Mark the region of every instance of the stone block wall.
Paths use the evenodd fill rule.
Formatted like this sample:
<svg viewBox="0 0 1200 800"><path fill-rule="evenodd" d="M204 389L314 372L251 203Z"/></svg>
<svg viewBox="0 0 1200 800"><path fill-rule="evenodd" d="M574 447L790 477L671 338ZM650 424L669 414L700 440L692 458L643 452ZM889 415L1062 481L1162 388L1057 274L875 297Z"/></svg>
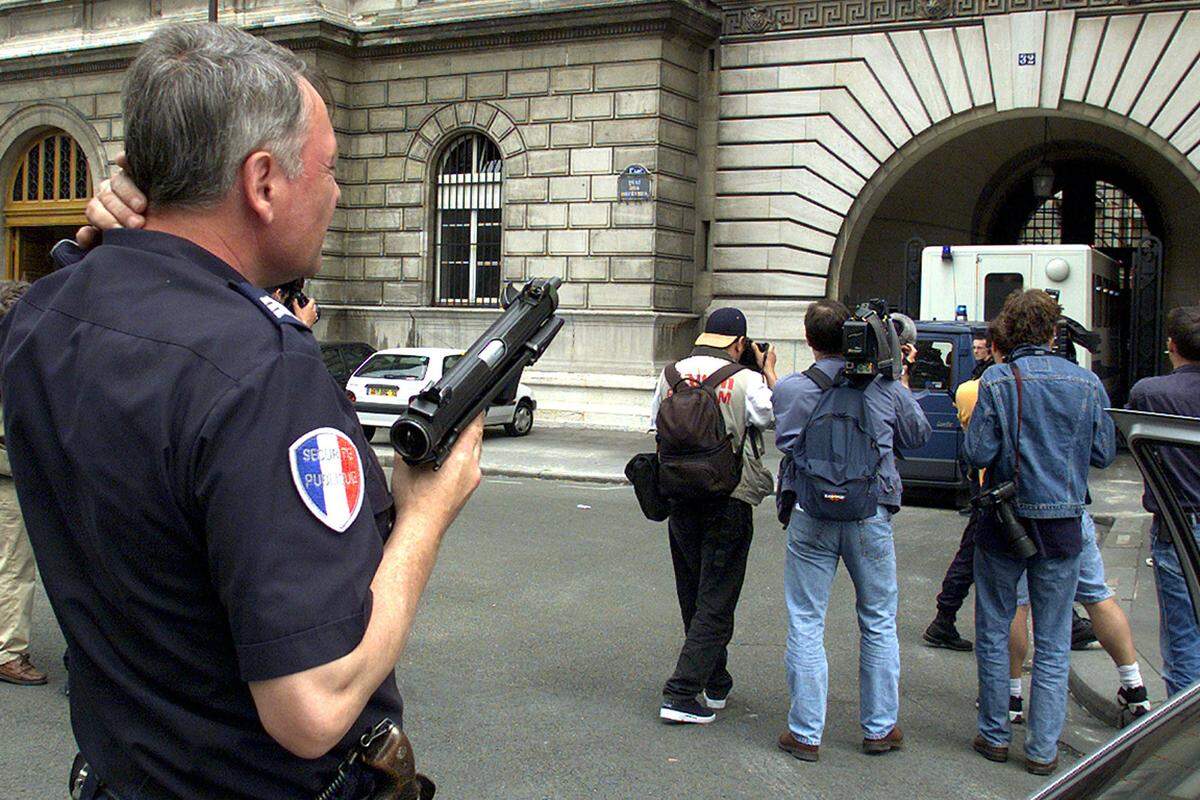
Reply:
<svg viewBox="0 0 1200 800"><path fill-rule="evenodd" d="M707 56L702 48L683 40L664 36L589 41L431 56L323 58L339 101L335 123L342 149L338 175L344 194L326 245L328 259L313 293L327 303L355 306L429 306L433 301L435 229L434 192L438 161L449 143L466 132L480 131L497 143L504 157L503 271L508 281L555 274L564 280L561 297L564 308L656 312L691 311L697 168L696 143L700 73ZM653 200L635 203L617 202L617 175L629 165L642 164L652 173Z"/></svg>

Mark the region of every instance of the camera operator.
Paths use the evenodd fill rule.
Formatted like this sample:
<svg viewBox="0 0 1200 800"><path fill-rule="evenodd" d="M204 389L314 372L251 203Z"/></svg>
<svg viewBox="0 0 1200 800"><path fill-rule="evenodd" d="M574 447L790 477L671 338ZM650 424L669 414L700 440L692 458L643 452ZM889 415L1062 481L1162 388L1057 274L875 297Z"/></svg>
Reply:
<svg viewBox="0 0 1200 800"><path fill-rule="evenodd" d="M307 326L311 329L321 317L316 301L304 293L304 279L300 278L290 282L268 289L268 293Z"/></svg>
<svg viewBox="0 0 1200 800"><path fill-rule="evenodd" d="M1052 353L1059 311L1058 303L1040 289L1010 294L996 322L997 337L1008 348L1004 362L988 370L979 381L978 401L964 440L964 454L969 463L986 471L974 561L979 709L974 749L990 761L1007 761L1011 731L1009 719L1009 634L1017 603L1017 585L1023 573L1027 575L1032 609L1035 647L1028 734L1025 742L1026 770L1037 775L1050 775L1057 767L1057 743L1065 718L1071 632L1071 608L1079 577L1083 535L1082 525L1089 466L1105 467L1115 458L1115 435L1104 388L1095 374Z"/></svg>
<svg viewBox="0 0 1200 800"><path fill-rule="evenodd" d="M879 375L848 384L843 329L851 315L845 304L823 299L810 306L805 317L805 335L816 362L809 370L782 378L775 387L776 444L786 457L779 493L796 492L797 502L790 510L785 575L789 628L786 661L791 699L787 730L780 735L777 746L800 760L817 761L825 720L829 672L824 645L824 625L830 590L839 560L843 560L855 586L860 633L860 715L864 753L879 754L902 747L903 735L898 725L900 660L896 628L898 596L892 517L901 506L901 481L895 464L894 447L917 448L928 440L932 428L907 386L907 371L913 345L894 342L906 355L899 380ZM807 455L837 439L832 404L839 400L851 404L852 410L840 419L854 418L855 431L846 440L859 444L831 457L844 458L846 471L862 475L865 491L856 496L857 511L845 514L829 511L808 491L819 479L807 470ZM841 502L835 493L825 493L833 506Z"/></svg>

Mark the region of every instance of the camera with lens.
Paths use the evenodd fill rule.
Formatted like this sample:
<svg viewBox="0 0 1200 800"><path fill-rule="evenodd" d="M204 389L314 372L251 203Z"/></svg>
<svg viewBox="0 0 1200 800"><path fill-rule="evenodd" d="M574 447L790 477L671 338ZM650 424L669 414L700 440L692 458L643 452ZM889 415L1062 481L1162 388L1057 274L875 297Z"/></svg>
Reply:
<svg viewBox="0 0 1200 800"><path fill-rule="evenodd" d="M738 363L753 370L761 372L762 368L759 364L755 352L756 350L764 356L770 348L769 342L755 342L747 337L745 340L745 346L739 359Z"/></svg>
<svg viewBox="0 0 1200 800"><path fill-rule="evenodd" d="M1025 559L1037 555L1037 547L1016 515L1014 508L1014 502L1017 495L1016 485L1011 479L981 493L972 501L976 507L983 511L994 510L1000 526L1012 554L1021 559Z"/></svg>
<svg viewBox="0 0 1200 800"><path fill-rule="evenodd" d="M843 325L843 352L846 363L845 372L848 378L870 379L880 374L889 379L898 379L901 375L903 364L899 329L889 314L887 302L881 299L872 299L861 304Z"/></svg>

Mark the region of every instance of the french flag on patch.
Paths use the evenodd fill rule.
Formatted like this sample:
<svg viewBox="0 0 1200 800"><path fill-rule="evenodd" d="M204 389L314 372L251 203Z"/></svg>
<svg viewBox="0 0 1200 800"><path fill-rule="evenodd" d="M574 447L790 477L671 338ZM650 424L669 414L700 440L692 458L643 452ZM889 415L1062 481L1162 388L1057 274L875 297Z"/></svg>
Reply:
<svg viewBox="0 0 1200 800"><path fill-rule="evenodd" d="M363 496L363 470L358 450L351 438L340 430L326 427L313 430L299 437L289 448L289 462L295 485L303 502L320 521L337 532L343 532L355 521L361 508Z"/></svg>

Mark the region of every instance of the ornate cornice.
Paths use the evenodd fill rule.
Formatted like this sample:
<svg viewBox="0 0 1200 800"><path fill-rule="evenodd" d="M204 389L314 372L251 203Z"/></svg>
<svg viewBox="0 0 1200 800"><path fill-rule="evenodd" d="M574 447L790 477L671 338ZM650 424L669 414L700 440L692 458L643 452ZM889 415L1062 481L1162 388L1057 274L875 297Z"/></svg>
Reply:
<svg viewBox="0 0 1200 800"><path fill-rule="evenodd" d="M1143 10L1172 7L1196 7L1200 4L1191 0L802 0L798 2L769 2L726 4L723 23L723 36L755 36L877 24L925 22L954 18L966 18L1026 11L1057 10L1099 11L1114 10L1136 6Z"/></svg>

